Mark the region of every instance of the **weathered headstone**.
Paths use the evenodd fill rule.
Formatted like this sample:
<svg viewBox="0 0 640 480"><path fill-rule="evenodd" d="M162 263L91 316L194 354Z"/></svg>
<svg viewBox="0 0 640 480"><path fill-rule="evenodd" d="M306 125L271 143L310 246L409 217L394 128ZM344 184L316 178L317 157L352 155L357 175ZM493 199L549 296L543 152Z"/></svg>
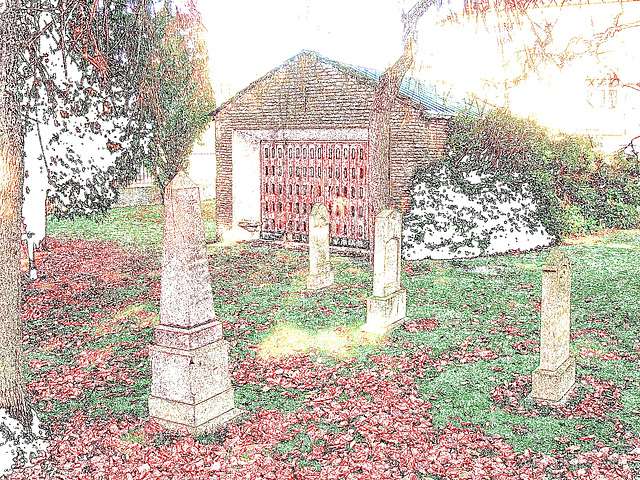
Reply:
<svg viewBox="0 0 640 480"><path fill-rule="evenodd" d="M575 381L575 358L571 356L569 351L570 337L570 311L571 273L570 262L566 255L558 249L553 249L550 254L543 269L542 282L541 328L540 343L540 366L533 372L531 397L556 402L561 400L573 385Z"/></svg>
<svg viewBox="0 0 640 480"><path fill-rule="evenodd" d="M334 274L330 267L329 244L329 214L327 208L324 204L314 204L309 219L309 249L310 271L307 280L307 289L314 290L329 286L334 283Z"/></svg>
<svg viewBox="0 0 640 480"><path fill-rule="evenodd" d="M158 422L172 429L185 428L194 434L212 430L234 418L242 412L235 407L228 366L228 346L222 335L222 324L216 320L205 246L199 189L183 172L179 172L165 189L165 196L162 264L162 283L160 313L160 325L154 329L154 344L150 348L152 371L151 395L149 399L149 414Z"/></svg>
<svg viewBox="0 0 640 480"><path fill-rule="evenodd" d="M384 210L377 215L375 223L374 268L373 295L367 299L367 323L361 327L361 331L383 334L388 332L400 324L406 316L406 290L400 288L401 258L401 214L395 210Z"/></svg>

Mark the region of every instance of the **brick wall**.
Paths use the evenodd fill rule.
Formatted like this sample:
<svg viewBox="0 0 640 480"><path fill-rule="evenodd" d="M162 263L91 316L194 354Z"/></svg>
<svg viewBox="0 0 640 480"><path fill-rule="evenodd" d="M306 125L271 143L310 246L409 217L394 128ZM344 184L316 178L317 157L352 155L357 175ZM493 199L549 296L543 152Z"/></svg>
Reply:
<svg viewBox="0 0 640 480"><path fill-rule="evenodd" d="M396 205L404 213L408 211L411 199L411 183L417 167L422 164L434 162L444 155L444 147L447 137L448 120L442 118L426 119L422 113L410 106L399 104L392 113L391 120L391 150L390 155L391 183L390 187L392 199Z"/></svg>
<svg viewBox="0 0 640 480"><path fill-rule="evenodd" d="M302 54L255 82L222 106L216 115L216 189L218 234L232 227L232 134L234 130L322 129L345 128L368 128L369 118L375 90L375 83L361 79L357 79L351 74L310 54ZM446 133L446 119L426 119L420 111L413 107L399 102L392 113L391 154L391 192L405 212L408 207L411 178L418 164L425 161L435 161L441 154Z"/></svg>

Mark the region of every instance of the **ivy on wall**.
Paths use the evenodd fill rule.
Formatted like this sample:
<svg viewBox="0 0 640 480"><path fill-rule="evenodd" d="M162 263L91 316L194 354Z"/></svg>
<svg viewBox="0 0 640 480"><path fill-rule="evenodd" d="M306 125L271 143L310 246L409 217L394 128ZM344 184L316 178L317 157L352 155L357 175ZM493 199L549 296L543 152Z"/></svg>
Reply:
<svg viewBox="0 0 640 480"><path fill-rule="evenodd" d="M538 232L543 245L556 240L562 235L583 234L604 228L635 228L640 226L640 178L637 159L621 154L608 158L601 152L594 150L588 137L573 135L556 135L532 120L519 117L504 111L494 110L478 116L461 115L451 120L446 156L437 164L427 164L418 169L413 180L413 202L409 213L404 216L405 254L421 245L430 249L440 249L446 244L452 254L459 256L474 256L498 252L492 242L504 237L519 249L535 248L523 240ZM445 238L433 241L441 232L448 232Z"/></svg>
<svg viewBox="0 0 640 480"><path fill-rule="evenodd" d="M413 204L410 210L404 217L403 242L403 257L407 259L472 257L515 250L527 250L552 243L555 239L548 234L538 219L537 208L531 197L529 185L523 184L518 190L489 174L479 175L475 170L459 177L453 174L450 168L443 166L440 170L430 175L423 173L412 189Z"/></svg>

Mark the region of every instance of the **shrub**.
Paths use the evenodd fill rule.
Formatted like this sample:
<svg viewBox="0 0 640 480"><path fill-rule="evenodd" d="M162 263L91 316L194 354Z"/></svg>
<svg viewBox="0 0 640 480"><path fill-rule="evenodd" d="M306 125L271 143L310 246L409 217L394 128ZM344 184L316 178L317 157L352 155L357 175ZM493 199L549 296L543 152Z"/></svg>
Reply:
<svg viewBox="0 0 640 480"><path fill-rule="evenodd" d="M640 226L640 171L637 158L620 153L607 160L602 152L594 150L588 137L576 135L555 135L532 120L519 117L502 110L493 110L478 116L462 114L451 121L446 155L437 165L425 165L417 170L413 183L414 189L421 184L435 187L436 173L444 166L456 188L472 199L480 192L491 192L488 197L505 198L496 186L502 182L513 194L526 193L537 207L526 214L532 218L524 219L531 228L540 222L548 234L556 238L562 235L589 233L604 228L635 228ZM434 222L433 218L415 219L415 215L406 217L405 226L411 225L414 231ZM484 176L482 181L474 183L465 180L473 172Z"/></svg>
<svg viewBox="0 0 640 480"><path fill-rule="evenodd" d="M553 243L553 238L547 235L537 215L537 206L531 202L528 185L510 186L490 174L479 175L474 171L459 176L446 166L431 175L424 169L416 177L416 182L412 191L413 201L412 207L404 217L403 240L403 255L405 259L472 257L482 255L505 252L513 249L526 250Z"/></svg>

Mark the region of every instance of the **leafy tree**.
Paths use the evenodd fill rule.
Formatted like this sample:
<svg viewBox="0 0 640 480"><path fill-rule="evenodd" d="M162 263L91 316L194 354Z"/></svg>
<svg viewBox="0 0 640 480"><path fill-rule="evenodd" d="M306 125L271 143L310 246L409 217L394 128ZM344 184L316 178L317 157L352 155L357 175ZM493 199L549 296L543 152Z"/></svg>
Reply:
<svg viewBox="0 0 640 480"><path fill-rule="evenodd" d="M90 216L105 214L117 199L119 187L127 184L136 178L139 166L144 165L148 171L155 172L161 191L179 169L184 169L193 144L208 122L208 114L215 106L207 69L207 56L199 13L192 4L185 12L174 9L169 2L157 14L147 0L133 5L130 1L113 0L102 3L88 2L91 29L105 34L94 38L101 58L89 62L83 57L84 51L70 50L60 33L51 28L44 28L51 19L43 14L39 20L42 31L36 41L37 47L29 52L32 57L43 59L52 75L37 75L38 62L32 59L23 71L22 107L25 118L25 173L23 213L30 265L30 278L37 278L33 251L46 236L45 197L55 205L54 214L59 217ZM100 66L109 73L105 78Z"/></svg>
<svg viewBox="0 0 640 480"><path fill-rule="evenodd" d="M208 114L216 107L208 71L208 58L204 37L204 27L194 2L181 9L176 8L171 1L164 2L162 9L156 13L150 0L142 0L133 5L127 0L104 1L103 15L96 18L96 30L109 32L98 39L100 51L104 53L109 71L109 82L111 86L111 104L118 114L130 119L123 132L131 146L120 151L123 160L119 164L125 185L140 164L155 175L161 193L179 169L185 169L194 144L209 122ZM94 78L100 72L93 69Z"/></svg>
<svg viewBox="0 0 640 480"><path fill-rule="evenodd" d="M96 61L86 61L81 52L64 50L64 37L49 27L38 36L38 49L31 54L43 56L48 68L57 74L40 79L34 61L24 72L31 82L25 81L27 134L28 159L42 156L52 190L48 197L56 202L58 216L89 215L106 212L117 199L118 187L134 180L140 164L155 174L162 190L179 169L184 168L194 143L209 121L208 114L215 106L207 68L207 55L200 16L192 3L186 12L174 9L168 1L157 14L148 0L132 5L130 1L110 0L98 6L97 2L87 2L92 29L105 34L95 36L96 47L102 56ZM40 18L41 28L49 21L45 16ZM102 63L109 76L105 76L99 67Z"/></svg>
<svg viewBox="0 0 640 480"><path fill-rule="evenodd" d="M203 36L204 31L199 12L192 6L188 11L172 10L171 2L166 2L162 11L155 16L153 21L158 39L162 39L155 54L156 61L152 63L153 68L150 72L152 83L157 85L157 106L153 111L153 117L158 133L153 139L152 149L153 153L147 160L146 166L148 170L158 172L157 181L162 193L167 184L180 169L186 169L188 159L194 144L210 122L209 114L215 107L213 92L209 79L206 47Z"/></svg>
<svg viewBox="0 0 640 480"><path fill-rule="evenodd" d="M22 236L27 242L31 279L38 278L33 252L46 237L46 200L55 206L54 215L61 217L104 215L117 199L119 185L135 179L136 170L131 151L143 159L151 134L151 125L130 116L135 107L123 92L137 88L121 77L106 77L105 72L113 73L114 67L109 65L109 52L91 57L85 49L87 43L77 39L79 31L96 29L95 20L97 12L96 2L84 2L85 11L77 18L68 19L74 35L66 39L63 33L52 27L54 19L53 12L46 10L35 15L25 13L24 17L36 33L25 53L25 63L19 72L19 96L24 129L24 197L22 203L22 215L25 231ZM135 137L126 132L136 130ZM113 15L104 17L116 21ZM111 58L111 65L119 59Z"/></svg>
<svg viewBox="0 0 640 480"><path fill-rule="evenodd" d="M130 157L121 153L130 151L133 147L131 139L125 136L125 128L130 121L124 108L117 111L113 109L112 95L82 71L82 59L73 52L65 52L55 47L61 40L49 30L45 30L36 41L39 47L29 54L43 57L52 75L42 79L37 71L38 65L35 61L23 69L22 110L25 132L25 198L42 183L48 184L49 199L55 201L58 216L91 215L105 213L117 199L117 184L129 182L135 178L135 169L130 166ZM94 65L84 67L88 71L95 70ZM36 175L39 168L45 175Z"/></svg>
<svg viewBox="0 0 640 480"><path fill-rule="evenodd" d="M22 370L19 255L22 195L24 175L23 160L26 146L54 166L60 165L67 176L52 177L60 185L60 195L68 200L66 207L80 205L85 213L104 206L113 191L112 181L130 178L135 171L136 158L145 157L138 149L146 135L158 125L172 127L165 120L187 103L170 102L166 108L171 115L159 116L160 102L152 102L158 90L156 79L171 80L176 90L180 84L186 93L194 93L195 87L179 82L181 75L165 68L160 52L165 51L165 60L173 50L186 49L193 57L182 57L178 63L193 81L200 79L207 58L202 58L203 44L196 40L193 47L181 28L197 28L185 22L167 20L163 38L183 38L182 42L162 50L159 45L152 6L148 0L99 2L94 0L9 0L0 4L0 387L0 406L25 425L31 424L32 412L27 406ZM102 170L80 155L83 149L97 148L106 159L108 152L117 151L120 160ZM189 152L185 142L166 133L156 143L175 141L183 155ZM79 151L66 148L65 137L80 139ZM198 68L186 69L185 58L196 58ZM102 191L91 187L99 184L108 188ZM102 139L97 147L95 139Z"/></svg>
<svg viewBox="0 0 640 480"><path fill-rule="evenodd" d="M599 24L569 37L562 29L564 24L558 12L564 7L579 7L582 2L575 0L550 1L546 0L507 1L503 0L473 0L460 3L449 3L446 8L441 1L415 1L405 0L405 4L413 7L403 14L404 32L403 37L404 53L379 82L371 119L370 136L370 155L372 159L372 191L375 202L388 196L388 116L389 102L397 93L402 78L414 62L414 53L419 42L416 35L418 20L425 32L427 20L425 13L429 10L432 23L435 17L433 10L439 10L437 17L443 20L443 24L454 24L465 29L487 28L497 42L496 46L501 53L503 64L509 66L510 75L504 69L496 79L486 81L487 85L497 81L506 88L511 88L542 72L543 68L554 66L560 69L585 56L595 59L605 70L609 70L609 76L617 85L638 91L640 87L631 70L613 61L614 46L640 25L633 16L622 16L626 0L619 1L619 13L612 13L611 24ZM429 41L419 44L423 50L440 50L436 38L431 37ZM389 204L389 198L374 206L375 213Z"/></svg>

